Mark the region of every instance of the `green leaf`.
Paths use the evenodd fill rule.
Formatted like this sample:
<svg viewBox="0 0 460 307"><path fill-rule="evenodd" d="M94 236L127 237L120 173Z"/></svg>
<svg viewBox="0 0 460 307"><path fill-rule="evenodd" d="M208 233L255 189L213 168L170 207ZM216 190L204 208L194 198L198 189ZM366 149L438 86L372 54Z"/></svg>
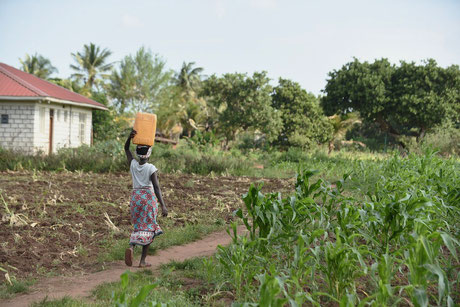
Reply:
<svg viewBox="0 0 460 307"><path fill-rule="evenodd" d="M446 289L446 285L444 277L444 273L440 267L436 264L425 264L424 267L430 271L432 273L438 276L438 286L439 302L441 301L443 296Z"/></svg>
<svg viewBox="0 0 460 307"><path fill-rule="evenodd" d="M460 245L458 241L450 236L449 234L445 233L441 233L441 237L442 237L444 243L447 247L456 260L458 261L456 250L454 243L458 246L459 245Z"/></svg>
<svg viewBox="0 0 460 307"><path fill-rule="evenodd" d="M426 290L425 288L420 288L420 287L414 289L414 293L415 299L418 305L422 307L424 307L428 306L428 299L427 295Z"/></svg>
<svg viewBox="0 0 460 307"><path fill-rule="evenodd" d="M128 285L129 281L129 276L130 272L128 271L126 271L120 276L122 289L126 289Z"/></svg>
<svg viewBox="0 0 460 307"><path fill-rule="evenodd" d="M129 307L136 307L140 306L140 304L144 302L145 299L150 292L152 290L157 287L157 284L150 284L152 285L147 285L142 287L137 296L130 302Z"/></svg>

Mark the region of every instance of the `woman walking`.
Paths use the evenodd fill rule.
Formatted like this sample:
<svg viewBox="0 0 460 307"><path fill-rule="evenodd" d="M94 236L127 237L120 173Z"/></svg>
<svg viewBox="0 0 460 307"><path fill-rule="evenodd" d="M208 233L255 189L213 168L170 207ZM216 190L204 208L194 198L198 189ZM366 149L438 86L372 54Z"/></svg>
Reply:
<svg viewBox="0 0 460 307"><path fill-rule="evenodd" d="M131 195L130 204L131 219L134 229L130 237L130 245L125 252L125 264L132 267L133 261L133 250L136 245L142 245L142 255L140 260L139 267L148 267L152 265L145 262L149 247L155 237L163 233L156 220L158 212L158 201L161 205L163 217L168 215L168 211L163 200L157 176L157 169L153 164L147 163L151 153L152 148L149 146L137 145L136 150L136 154L139 158L139 162L133 158L130 148L131 139L135 136L136 131L132 130L125 144L125 151L133 181L133 190Z"/></svg>

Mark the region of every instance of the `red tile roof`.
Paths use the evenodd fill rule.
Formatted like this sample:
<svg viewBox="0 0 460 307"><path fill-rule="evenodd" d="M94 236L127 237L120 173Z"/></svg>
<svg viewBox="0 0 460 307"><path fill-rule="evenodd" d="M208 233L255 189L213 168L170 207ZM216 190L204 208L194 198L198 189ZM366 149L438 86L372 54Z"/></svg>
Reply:
<svg viewBox="0 0 460 307"><path fill-rule="evenodd" d="M0 96L29 97L35 97L54 98L67 101L74 102L86 105L89 107L106 108L103 104L99 103L79 94L76 93L27 73L0 62Z"/></svg>

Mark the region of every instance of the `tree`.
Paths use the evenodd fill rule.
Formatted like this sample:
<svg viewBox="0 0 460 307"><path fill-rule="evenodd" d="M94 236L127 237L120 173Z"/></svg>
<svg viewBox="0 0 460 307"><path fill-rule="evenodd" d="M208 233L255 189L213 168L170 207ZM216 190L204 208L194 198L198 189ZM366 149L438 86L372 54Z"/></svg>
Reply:
<svg viewBox="0 0 460 307"><path fill-rule="evenodd" d="M196 62L192 62L186 63L184 62L180 71L176 76L176 85L180 87L184 93L188 94L192 93L196 93L199 89L201 81L201 77L200 75L204 69L201 67L197 67L193 68Z"/></svg>
<svg viewBox="0 0 460 307"><path fill-rule="evenodd" d="M328 118L332 126L333 131L332 133L332 137L330 138L328 147L329 149L328 154L330 154L335 147L334 142L341 141L345 139L347 133L357 124L363 123L356 112L352 112L350 113L342 114L338 115L338 114L333 115Z"/></svg>
<svg viewBox="0 0 460 307"><path fill-rule="evenodd" d="M176 85L180 92L179 100L175 107L177 111L175 115L179 125L183 128L183 133L186 133L190 138L194 130L201 129L206 129L207 125L207 121L208 107L206 101L203 99L198 97L197 93L199 92L201 85L201 73L204 69L200 67L193 68L195 62L184 63L184 62L180 70L176 75Z"/></svg>
<svg viewBox="0 0 460 307"><path fill-rule="evenodd" d="M278 135L281 125L281 113L273 108L271 98L272 88L269 84L269 79L264 72L259 73L255 72L251 78L244 74L235 73L233 74L226 74L219 78L215 74L204 82L202 94L207 97L207 101L216 109L219 130L225 137L227 142L233 140L239 131L248 130L255 132L259 131L265 134L266 138L270 141L274 140Z"/></svg>
<svg viewBox="0 0 460 307"><path fill-rule="evenodd" d="M26 54L24 59L19 59L21 66L21 70L28 73L32 74L38 77L43 79L47 79L54 73L58 72L57 68L51 64L50 60L37 53L33 55Z"/></svg>
<svg viewBox="0 0 460 307"><path fill-rule="evenodd" d="M324 115L319 103L319 99L314 95L305 91L299 84L290 80L280 78L278 86L274 88L274 94L271 96L273 101L272 106L280 112L282 121L282 129L275 143L284 146L299 146L303 147L326 142L332 138L332 127L328 120Z"/></svg>
<svg viewBox="0 0 460 307"><path fill-rule="evenodd" d="M165 61L158 56L153 54L150 50L146 50L142 46L134 56L130 55L125 57L121 62L119 71L113 71L109 91L110 96L115 100L115 104L119 112L131 111L142 112L152 112L158 108L160 104L159 100L161 91L165 89L169 84L172 76L172 71L165 69Z"/></svg>
<svg viewBox="0 0 460 307"><path fill-rule="evenodd" d="M109 49L105 48L102 51L100 47L92 43L88 45L84 45L82 52L72 53L71 54L76 63L70 65L70 68L77 72L71 75L78 80L83 82L83 87L89 92L92 90L94 85L98 86L101 82L102 79L106 79L111 75L107 73L112 70L113 63L107 63L109 57L112 53Z"/></svg>
<svg viewBox="0 0 460 307"><path fill-rule="evenodd" d="M80 83L75 80L69 79L71 78L66 79L56 78L49 78L48 81L60 86L69 90L83 95L87 94L87 92Z"/></svg>
<svg viewBox="0 0 460 307"><path fill-rule="evenodd" d="M115 116L114 112L112 108L108 106L108 100L104 92L92 92L92 99L108 107L110 110L93 110L92 115L93 138L95 142L111 140L116 139L120 135L120 127L114 123Z"/></svg>
<svg viewBox="0 0 460 307"><path fill-rule="evenodd" d="M445 69L437 66L435 60L428 60L422 65L418 65L412 62L408 63L402 61L399 67L389 63L387 59L376 60L371 64L367 62L362 63L356 59L354 61L346 64L341 69L330 72L324 92L326 93L322 100L322 105L327 115L332 115L338 112L345 113L352 111L358 111L366 122L377 122L382 130L399 140L401 136L414 136L418 139L422 139L426 131L440 125L444 120L458 121L460 98L460 71L458 66L454 65Z"/></svg>
<svg viewBox="0 0 460 307"><path fill-rule="evenodd" d="M392 78L391 91L390 96L394 106L394 110L391 119L400 126L403 126L399 129L403 134L416 136L418 140L422 139L427 131L442 124L446 120L455 122L459 122L460 110L460 71L458 66L452 66L446 69L439 67L435 61L431 59L425 62L425 65L417 65L413 62L409 63L401 62L400 66L396 68Z"/></svg>

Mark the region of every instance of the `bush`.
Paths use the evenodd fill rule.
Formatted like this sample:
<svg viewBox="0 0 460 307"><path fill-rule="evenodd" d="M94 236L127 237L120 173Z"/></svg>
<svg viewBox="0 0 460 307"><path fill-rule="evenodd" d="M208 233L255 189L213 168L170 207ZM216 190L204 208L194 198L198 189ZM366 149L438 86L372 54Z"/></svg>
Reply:
<svg viewBox="0 0 460 307"><path fill-rule="evenodd" d="M24 155L14 151L0 148L0 170L20 170L24 169L50 171L60 171L65 170L72 171L113 172L128 171L123 145L119 142L112 140L98 143L91 147L85 145L77 148L62 148L55 154L46 156L41 153L37 153L33 155ZM155 144L149 161L156 165L163 173L180 172L206 175L212 172L219 174L233 174L238 175L246 173L252 164L245 156L235 156L230 152L223 152L215 149L199 150L195 147L183 144L174 149L167 145Z"/></svg>
<svg viewBox="0 0 460 307"><path fill-rule="evenodd" d="M460 129L454 127L450 124L434 129L434 131L426 135L422 143L424 145L431 146L435 148L441 153L447 155L460 155Z"/></svg>
<svg viewBox="0 0 460 307"><path fill-rule="evenodd" d="M306 152L301 148L297 147L289 147L289 149L281 154L278 158L278 161L283 162L300 162L306 160L307 158Z"/></svg>

